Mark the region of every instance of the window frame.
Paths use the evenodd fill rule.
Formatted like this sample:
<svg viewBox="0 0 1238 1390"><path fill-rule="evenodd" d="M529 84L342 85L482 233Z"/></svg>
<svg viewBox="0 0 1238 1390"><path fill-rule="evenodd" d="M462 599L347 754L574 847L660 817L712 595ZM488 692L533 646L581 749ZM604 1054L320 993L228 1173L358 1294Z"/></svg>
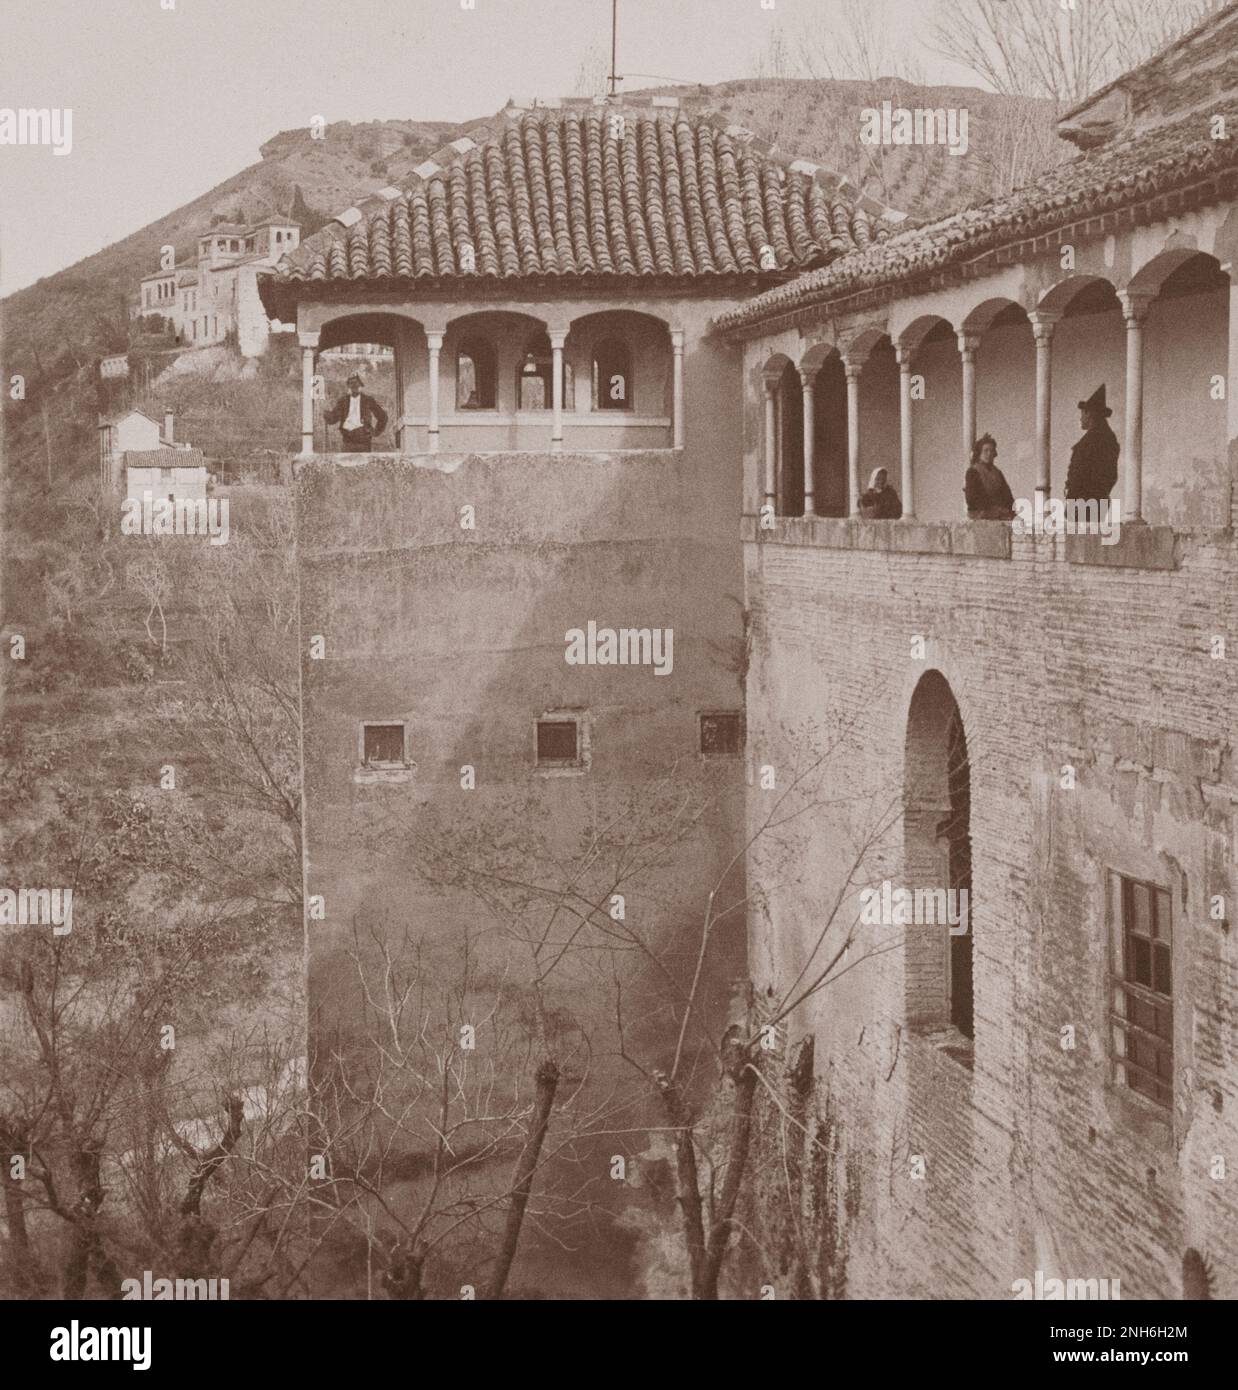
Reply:
<svg viewBox="0 0 1238 1390"><path fill-rule="evenodd" d="M548 777L581 775L589 770L591 763L590 722L586 711L576 708L547 710L533 719L532 732L533 769L538 776ZM572 759L542 759L539 750L538 734L540 726L545 723L573 723L576 727L576 756Z"/></svg>
<svg viewBox="0 0 1238 1390"><path fill-rule="evenodd" d="M358 769L363 772L400 772L409 770L412 765L409 754L407 721L398 719L369 719L359 721L358 730ZM384 760L368 760L366 756L366 731L372 728L399 728L401 732L401 742L402 756L400 761Z"/></svg>
<svg viewBox="0 0 1238 1390"><path fill-rule="evenodd" d="M735 709L710 709L697 711L697 746L698 756L711 761L725 759L737 760L743 757L746 733L744 711ZM707 751L703 746L703 732L705 719L733 718L736 722L736 747L734 751Z"/></svg>
<svg viewBox="0 0 1238 1390"><path fill-rule="evenodd" d="M1175 1014L1174 909L1172 888L1155 881L1107 867L1105 884L1109 943L1106 989L1107 1052L1111 1084L1125 1095L1136 1097L1160 1112L1172 1114L1176 1079ZM1147 943L1149 986L1134 977L1136 966L1128 949L1131 938ZM1153 1068L1131 1058L1127 1051L1127 1040L1133 1035L1143 1039L1153 1062ZM1130 925L1137 917L1135 902L1136 889L1146 892L1149 934ZM1127 1010L1132 1001L1152 1010L1152 1029L1133 1021ZM1161 960L1166 963L1168 992L1156 989ZM1164 1032L1157 1027L1161 1009L1168 1014ZM1162 1058L1167 1062L1168 1077L1160 1076ZM1132 1082L1132 1073L1143 1082L1141 1086ZM1167 920L1162 931L1162 903Z"/></svg>

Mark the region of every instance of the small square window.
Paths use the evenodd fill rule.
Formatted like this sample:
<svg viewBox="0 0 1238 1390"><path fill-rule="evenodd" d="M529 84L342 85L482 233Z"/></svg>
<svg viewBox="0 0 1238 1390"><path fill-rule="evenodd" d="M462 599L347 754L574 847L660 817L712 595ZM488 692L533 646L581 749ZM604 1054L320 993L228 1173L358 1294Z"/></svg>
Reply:
<svg viewBox="0 0 1238 1390"><path fill-rule="evenodd" d="M540 719L537 724L537 760L539 764L574 765L579 761L579 727L577 721L566 719Z"/></svg>
<svg viewBox="0 0 1238 1390"><path fill-rule="evenodd" d="M403 724L365 724L363 731L363 761L366 766L389 767L405 767L405 730Z"/></svg>
<svg viewBox="0 0 1238 1390"><path fill-rule="evenodd" d="M699 739L700 753L704 756L736 756L741 752L742 737L741 716L736 712L702 713L699 717Z"/></svg>

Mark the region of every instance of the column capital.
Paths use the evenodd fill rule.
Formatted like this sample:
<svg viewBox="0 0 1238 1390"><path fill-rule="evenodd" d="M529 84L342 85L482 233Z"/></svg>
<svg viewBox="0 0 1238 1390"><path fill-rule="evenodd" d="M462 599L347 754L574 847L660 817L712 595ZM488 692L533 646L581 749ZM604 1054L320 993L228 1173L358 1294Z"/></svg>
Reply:
<svg viewBox="0 0 1238 1390"><path fill-rule="evenodd" d="M552 349L556 348L561 349L564 347L570 328L551 328L546 331L548 331L548 336Z"/></svg>
<svg viewBox="0 0 1238 1390"><path fill-rule="evenodd" d="M1063 316L1062 312L1042 309L1029 310L1027 316L1036 342L1047 342L1051 339L1054 328Z"/></svg>
<svg viewBox="0 0 1238 1390"><path fill-rule="evenodd" d="M845 377L849 380L858 381L867 359L867 354L857 357L843 355L841 359L843 365Z"/></svg>
<svg viewBox="0 0 1238 1390"><path fill-rule="evenodd" d="M1149 306L1156 296L1155 292L1148 290L1138 290L1124 289L1117 292L1124 316L1129 325L1141 322L1146 316Z"/></svg>
<svg viewBox="0 0 1238 1390"><path fill-rule="evenodd" d="M445 334L445 331L433 330L427 330L426 333L427 344L431 352L438 352L442 347Z"/></svg>
<svg viewBox="0 0 1238 1390"><path fill-rule="evenodd" d="M815 382L821 371L821 367L819 366L805 367L802 366L797 368L800 378L802 386L805 390L811 390L815 386Z"/></svg>
<svg viewBox="0 0 1238 1390"><path fill-rule="evenodd" d="M901 372L905 373L909 373L911 368L912 348L909 346L897 345L895 348L895 356Z"/></svg>
<svg viewBox="0 0 1238 1390"><path fill-rule="evenodd" d="M779 383L779 377L765 373L762 378L764 395L767 399L771 399L775 396Z"/></svg>
<svg viewBox="0 0 1238 1390"><path fill-rule="evenodd" d="M684 351L685 337L685 331L681 328L671 328L669 331L672 350L677 353L681 353Z"/></svg>
<svg viewBox="0 0 1238 1390"><path fill-rule="evenodd" d="M980 334L959 331L956 336L959 352L963 357L974 356L980 341Z"/></svg>
<svg viewBox="0 0 1238 1390"><path fill-rule="evenodd" d="M297 335L299 344L303 349L308 348L312 349L318 347L320 339L320 331L317 330L313 331L298 331Z"/></svg>

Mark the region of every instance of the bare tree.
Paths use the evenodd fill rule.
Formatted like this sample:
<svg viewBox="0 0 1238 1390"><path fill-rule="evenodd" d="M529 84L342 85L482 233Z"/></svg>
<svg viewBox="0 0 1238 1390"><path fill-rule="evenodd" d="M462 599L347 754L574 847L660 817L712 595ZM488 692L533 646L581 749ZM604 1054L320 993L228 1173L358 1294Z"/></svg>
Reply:
<svg viewBox="0 0 1238 1390"><path fill-rule="evenodd" d="M379 1286L391 1298L459 1297L465 1285L489 1300L505 1297L526 1222L569 1224L593 1210L597 1175L583 1171L577 1151L614 1132L617 1113L611 1097L595 1095L585 1103L592 1081L588 1037L568 1020L556 1019L505 965L484 965L471 932L445 960L409 930L373 929L355 934L348 952L360 998L344 1032L314 1038L314 1149L322 1159L321 1180L311 1185L317 1241L325 1252L322 1280L347 1280L348 1251L358 1245L364 1253L367 1297Z"/></svg>
<svg viewBox="0 0 1238 1390"><path fill-rule="evenodd" d="M658 785L635 794L586 829L579 852L559 859L525 828L538 822L532 813L507 804L475 833L444 834L425 824L400 852L434 883L473 895L531 956L539 988L555 970L579 992L585 980L605 977L612 1010L611 1026L603 1027L595 1006L579 1003L598 1081L612 1077L614 1062L634 1077L636 1088L620 1108L637 1116L646 1143L670 1143L691 1296L715 1300L737 1227L737 1209L748 1182L754 1124L761 1096L777 1097L766 1076L771 1052L790 1020L834 980L875 953L851 957L855 946L855 894L884 848L895 813L872 787L847 802L828 790L826 775L855 734L844 724L825 737L808 730L787 741L796 752L783 780L694 911L658 910L660 874L697 850L701 828L722 803L736 810L734 788L710 794L672 768ZM847 804L851 811L849 866L803 957L778 997L750 993L744 1018L723 1032L716 996L722 939L741 929L748 914L764 914L775 891L798 877L802 844L816 814ZM613 910L623 900L647 904L641 913ZM744 889L745 864L760 885Z"/></svg>
<svg viewBox="0 0 1238 1390"><path fill-rule="evenodd" d="M1137 0L1074 0L1067 6L1047 4L1040 0L955 0L941 5L930 27L929 40L934 50L966 68L997 93L1049 98L1068 108L1116 76L1143 61L1218 6L1211 0L1163 0L1151 11Z"/></svg>

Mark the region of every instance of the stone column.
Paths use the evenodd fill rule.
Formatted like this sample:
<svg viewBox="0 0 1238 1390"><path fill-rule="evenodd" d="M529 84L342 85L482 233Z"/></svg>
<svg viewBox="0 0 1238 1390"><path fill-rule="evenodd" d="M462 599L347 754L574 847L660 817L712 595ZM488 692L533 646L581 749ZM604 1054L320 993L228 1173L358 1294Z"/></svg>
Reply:
<svg viewBox="0 0 1238 1390"><path fill-rule="evenodd" d="M314 411L313 386L316 350L321 336L317 331L297 333L301 349L302 365L302 413L300 458L310 457L314 452Z"/></svg>
<svg viewBox="0 0 1238 1390"><path fill-rule="evenodd" d="M433 452L439 450L439 436L440 354L445 333L438 331L427 331L426 335L429 355L429 406L427 436L427 450Z"/></svg>
<svg viewBox="0 0 1238 1390"><path fill-rule="evenodd" d="M1126 383L1124 463L1124 475L1121 518L1123 522L1142 521L1143 368L1143 326L1153 294L1126 290L1118 293L1126 323Z"/></svg>
<svg viewBox="0 0 1238 1390"><path fill-rule="evenodd" d="M393 335L394 403L394 426L393 433L396 452L403 452L405 433L405 400L404 375L407 368L408 350L408 335L406 323L402 320L396 324Z"/></svg>
<svg viewBox="0 0 1238 1390"><path fill-rule="evenodd" d="M551 450L555 452L563 450L564 351L565 341L568 329L556 329L548 332L552 350L552 425Z"/></svg>
<svg viewBox="0 0 1238 1390"><path fill-rule="evenodd" d="M854 516L859 514L859 500L864 488L861 472L861 440L859 410L859 382L864 360L852 357L843 357L847 395L849 514Z"/></svg>
<svg viewBox="0 0 1238 1390"><path fill-rule="evenodd" d="M1060 318L1060 314L1043 310L1036 310L1028 314L1034 337L1036 357L1035 400L1037 477L1035 488L1043 504L1050 496L1052 471L1051 456L1052 353L1051 346L1054 326Z"/></svg>
<svg viewBox="0 0 1238 1390"><path fill-rule="evenodd" d="M902 519L909 520L914 518L914 444L912 422L911 376L911 348L899 346L895 351L900 375L900 442Z"/></svg>
<svg viewBox="0 0 1238 1390"><path fill-rule="evenodd" d="M820 368L800 368L799 373L802 385L804 496L804 516L815 515L815 382Z"/></svg>
<svg viewBox="0 0 1238 1390"><path fill-rule="evenodd" d="M777 428L777 380L768 376L763 379L764 395L764 482L763 505L776 508Z"/></svg>
<svg viewBox="0 0 1238 1390"><path fill-rule="evenodd" d="M674 449L683 449L685 442L684 350L685 335L683 329L671 329L670 334L673 358L673 426L672 445Z"/></svg>
<svg viewBox="0 0 1238 1390"><path fill-rule="evenodd" d="M977 436L977 419L975 355L980 336L961 332L956 335L961 359L963 424L963 459L965 463L970 462L971 450Z"/></svg>

